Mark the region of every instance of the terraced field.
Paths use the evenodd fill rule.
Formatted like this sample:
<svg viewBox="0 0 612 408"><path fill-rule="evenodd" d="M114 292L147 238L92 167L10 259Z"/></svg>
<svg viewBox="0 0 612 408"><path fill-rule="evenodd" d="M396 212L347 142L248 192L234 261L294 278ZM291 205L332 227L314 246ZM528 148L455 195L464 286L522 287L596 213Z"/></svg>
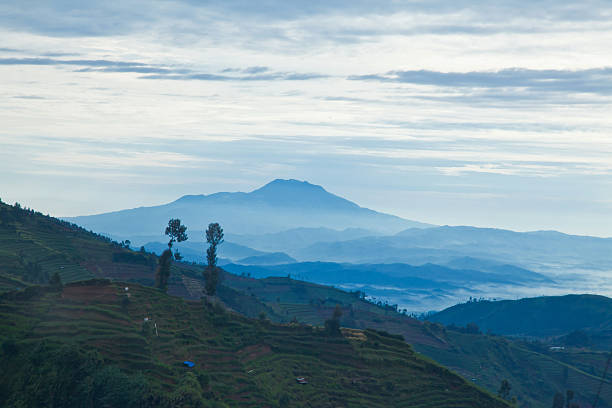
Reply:
<svg viewBox="0 0 612 408"><path fill-rule="evenodd" d="M572 352L552 354L533 351L517 342L484 335L466 335L446 330L439 325L425 324L386 308L366 302L355 293L349 293L333 288L285 278L255 279L223 273L222 285L218 289L219 298L229 310L260 320L261 316L275 322L287 324L292 321L322 327L338 304L342 309L341 326L357 329L374 329L400 335L420 352L451 368L469 380L495 393L502 379L509 379L520 407L549 408L554 392L563 392L571 386L585 404L592 400L605 357L602 353ZM64 283L96 276L121 281L131 287L136 283L153 286L156 257L151 254L135 252L78 227L43 215L0 203L0 293L23 288L36 283L47 283L50 273L59 272ZM177 380L183 373L174 360L165 360L165 354L155 357L158 351L173 354L177 335L187 343L202 338L219 354L217 347L241 333L240 328L226 336L209 338L210 332L181 328L172 333L172 342L165 337L166 329L179 327L170 321L151 320L158 324L158 336L142 336L140 332L152 333L151 323L144 324L144 317L159 318L153 315L156 306L124 301L127 295L119 291L107 299L103 310L86 299L76 299L71 286L65 290L65 301L50 316L40 309L41 316L47 316L28 341L73 339L84 347L99 350L126 370L145 370L167 390L178 387ZM202 267L195 265L173 262L168 294L186 299L199 301L203 293ZM604 388L600 408L612 406L611 386L608 382ZM85 327L78 323L77 312L74 308L95 323ZM271 394L267 391L265 402L283 397L281 391ZM137 320L138 331L117 331L117 328L132 328ZM173 357L189 358L190 347L179 347L187 354ZM16 319L15 328L22 319L16 315L6 315ZM254 347L259 351L259 344L249 343L242 347ZM193 310L192 302L186 302L185 310ZM148 297L151 303L157 291L153 291ZM255 380L251 372L244 380ZM163 305L168 303L160 298L156 300ZM288 377L292 387L295 379ZM260 332L266 332L259 322Z"/></svg>
<svg viewBox="0 0 612 408"><path fill-rule="evenodd" d="M551 353L536 352L503 337L467 334L446 330L444 335L453 347L441 348L420 344L415 345L416 349L485 388L493 390L499 387L500 379L509 379L513 388L512 394L518 396L519 406L548 408L552 403L552 398L556 392L575 391L577 401L587 408L594 400L601 381L601 376L607 355L603 353L598 353L587 358L579 356L574 350ZM598 406L602 408L612 406L612 381L606 379Z"/></svg>
<svg viewBox="0 0 612 408"><path fill-rule="evenodd" d="M420 357L403 340L370 330L351 332L346 336L334 336L307 325L280 325L245 318L208 303L185 301L139 285L98 280L67 285L61 291L33 290L6 293L0 300L0 343L9 339L20 348L29 348L38 343L65 344L100 353L105 363L118 366L126 373L142 373L155 388L167 393L175 392L180 378L188 371L198 376L208 376L205 392L207 399L231 406L344 407L380 406L409 407L503 407L507 405L442 367ZM2 353L1 367L21 370L12 355ZM8 387L11 374L5 370L0 376L0 387ZM192 370L183 366L184 359L196 362ZM306 377L308 384L298 384L295 377Z"/></svg>

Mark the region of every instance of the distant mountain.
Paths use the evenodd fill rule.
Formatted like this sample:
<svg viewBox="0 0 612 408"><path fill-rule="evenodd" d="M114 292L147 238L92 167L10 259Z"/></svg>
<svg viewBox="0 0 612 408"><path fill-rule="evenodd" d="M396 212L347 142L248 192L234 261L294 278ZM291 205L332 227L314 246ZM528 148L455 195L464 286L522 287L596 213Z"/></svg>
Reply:
<svg viewBox="0 0 612 408"><path fill-rule="evenodd" d="M442 323L446 325L453 324L460 326L464 326L469 323L475 323L484 331L490 330L496 334L519 336L539 336L543 337L564 335L576 330L587 330L593 332L612 332L612 299L604 296L594 295L568 295L531 298L517 300L487 301L470 302L456 305L429 317L428 320Z"/></svg>
<svg viewBox="0 0 612 408"><path fill-rule="evenodd" d="M540 274L525 270L523 274L515 276L510 274L496 273L494 268L490 270L494 272L484 272L466 269L454 269L440 265L428 264L417 266L402 264L345 264L326 262L304 262L302 263L285 263L281 265L271 265L258 267L235 265L225 265L224 269L237 274L248 272L254 277L259 278L274 276L291 276L299 279L322 284L343 285L347 284L358 285L367 285L392 286L409 290L417 288L438 289L448 289L463 285L488 283L512 285L533 283L550 282L549 279Z"/></svg>
<svg viewBox="0 0 612 408"><path fill-rule="evenodd" d="M219 247L218 256L229 261L237 261L244 258L268 255L269 253L257 250L241 245L230 242L223 242ZM206 263L206 252L207 244L203 242L193 242L188 240L174 245L175 249L178 249L184 260L190 262ZM152 252L159 255L168 248L166 243L160 242L149 242L144 245L146 251Z"/></svg>
<svg viewBox="0 0 612 408"><path fill-rule="evenodd" d="M229 233L226 234L227 239L233 242L261 250L266 251L282 251L290 253L317 243L343 241L351 240L371 236L382 235L374 231L360 228L349 228L342 230L336 230L322 227L314 228L300 227L279 232L255 235L244 235Z"/></svg>
<svg viewBox="0 0 612 408"><path fill-rule="evenodd" d="M252 256L241 259L237 261L238 264L249 265L270 265L287 264L296 262L296 260L288 255L282 252L276 252L267 254Z"/></svg>
<svg viewBox="0 0 612 408"><path fill-rule="evenodd" d="M188 195L168 204L151 207L142 207L97 215L65 218L70 221L89 229L116 237L125 237L161 234L169 219L178 217L192 230L204 230L210 222L219 222L226 232L234 234L260 234L273 233L295 228L326 228L340 230L351 228L360 228L383 233L396 233L407 228L422 228L432 226L425 224L370 210L326 191L323 187L303 181L277 179L252 192L218 193L207 195Z"/></svg>
<svg viewBox="0 0 612 408"><path fill-rule="evenodd" d="M293 256L301 260L312 260L361 263L390 263L395 262L415 264L432 263L453 265L452 262L468 262L471 257L479 260L478 270L482 270L484 263L492 261L496 264L511 264L530 269L539 268L555 271L566 271L570 269L604 269L612 266L612 238L602 238L568 235L557 232L541 231L524 233L498 229L457 226L459 227L445 226L425 229L409 229L392 236L367 237L346 241L330 243L317 243L296 252Z"/></svg>

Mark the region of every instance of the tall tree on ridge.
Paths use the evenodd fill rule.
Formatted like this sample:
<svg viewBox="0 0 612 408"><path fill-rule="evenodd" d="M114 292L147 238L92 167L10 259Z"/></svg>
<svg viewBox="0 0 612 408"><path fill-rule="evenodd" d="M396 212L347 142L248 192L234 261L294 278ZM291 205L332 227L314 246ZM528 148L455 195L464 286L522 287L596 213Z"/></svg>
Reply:
<svg viewBox="0 0 612 408"><path fill-rule="evenodd" d="M173 255L172 250L173 242L182 242L188 239L186 232L187 228L185 225L182 225L180 219L170 219L165 230L165 235L169 235L170 239L168 243L168 249L163 252L160 257L158 262L158 266L155 277L155 283L157 288L166 292L169 277L171 272L171 262L173 257L177 260L183 259L177 249Z"/></svg>
<svg viewBox="0 0 612 408"><path fill-rule="evenodd" d="M217 266L217 247L224 241L223 236L224 238L223 230L218 223L210 223L206 232L206 239L209 246L207 250L207 266L203 273L206 281L205 285L206 293L210 296L214 296L216 292L216 288L219 282L219 269Z"/></svg>
<svg viewBox="0 0 612 408"><path fill-rule="evenodd" d="M169 250L171 250L174 242L179 242L187 241L188 237L186 233L187 227L181 224L181 220L177 218L178 219L170 219L167 226L165 230L165 235L169 236L170 240L168 243ZM176 249L174 256L176 260L180 260L183 258Z"/></svg>

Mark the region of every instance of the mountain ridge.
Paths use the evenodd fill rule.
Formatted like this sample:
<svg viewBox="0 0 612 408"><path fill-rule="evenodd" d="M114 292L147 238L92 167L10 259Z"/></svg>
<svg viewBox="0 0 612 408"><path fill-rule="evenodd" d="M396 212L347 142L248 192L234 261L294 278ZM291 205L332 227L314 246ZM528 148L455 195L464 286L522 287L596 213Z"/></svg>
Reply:
<svg viewBox="0 0 612 408"><path fill-rule="evenodd" d="M426 228L432 225L401 218L362 207L351 201L328 192L323 187L303 181L277 179L259 188L247 193L241 192L231 193L225 192L206 195L185 195L172 202L156 206L135 208L112 212L86 216L68 217L63 219L102 233L129 238L137 235L160 234L169 218L181 218L190 229L203 229L211 222L218 222L227 230L239 234L257 234L278 232L293 228L308 227L316 228L321 227L342 230L349 228L360 228L388 233L395 233L411 227Z"/></svg>

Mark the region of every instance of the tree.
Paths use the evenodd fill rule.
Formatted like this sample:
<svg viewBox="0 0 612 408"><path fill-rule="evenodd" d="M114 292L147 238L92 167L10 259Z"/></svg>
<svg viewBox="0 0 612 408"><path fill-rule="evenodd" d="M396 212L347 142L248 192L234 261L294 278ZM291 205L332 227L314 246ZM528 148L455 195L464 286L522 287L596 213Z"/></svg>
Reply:
<svg viewBox="0 0 612 408"><path fill-rule="evenodd" d="M501 383L498 392L498 396L505 400L508 400L510 392L512 387L507 379L503 379Z"/></svg>
<svg viewBox="0 0 612 408"><path fill-rule="evenodd" d="M219 282L219 269L217 266L217 248L224 240L224 235L223 230L218 223L210 223L206 232L206 239L209 246L207 250L207 266L203 273L206 281L205 285L206 293L211 296L214 296L216 292L216 288Z"/></svg>
<svg viewBox="0 0 612 408"><path fill-rule="evenodd" d="M340 335L340 319L342 315L342 311L341 306L337 304L335 308L333 313L332 318L325 321L325 330L328 334L333 335Z"/></svg>
<svg viewBox="0 0 612 408"><path fill-rule="evenodd" d="M59 290L59 288L60 290L63 286L61 279L61 278L58 272L55 272L51 277L49 280L49 284L53 287Z"/></svg>
<svg viewBox="0 0 612 408"><path fill-rule="evenodd" d="M168 244L168 249L163 252L158 261L158 267L155 276L155 284L157 288L163 291L166 291L168 282L171 272L171 262L173 257L177 260L181 260L182 258L177 249L173 255L172 250L173 242L182 242L188 239L186 232L187 228L185 225L182 225L180 219L170 219L164 233L169 236L170 240Z"/></svg>
<svg viewBox="0 0 612 408"><path fill-rule="evenodd" d="M477 324L473 322L466 324L466 332L470 334L481 334L481 332Z"/></svg>
<svg viewBox="0 0 612 408"><path fill-rule="evenodd" d="M155 278L155 287L165 292L167 288L168 281L170 276L171 268L172 253L170 249L166 249L158 259L158 267L156 271Z"/></svg>
<svg viewBox="0 0 612 408"><path fill-rule="evenodd" d="M206 402L203 397L203 391L200 383L195 374L191 372L187 372L178 384L177 388L174 391L171 396L172 404L173 407L200 408L207 406Z"/></svg>
<svg viewBox="0 0 612 408"><path fill-rule="evenodd" d="M577 330L572 332L565 336L564 340L566 345L570 346L579 347L587 347L590 343L590 337L585 331L581 330Z"/></svg>
<svg viewBox="0 0 612 408"><path fill-rule="evenodd" d="M556 393L554 396L552 408L563 408L564 406L564 399L563 394L559 393Z"/></svg>
<svg viewBox="0 0 612 408"><path fill-rule="evenodd" d="M572 390L566 390L566 400L567 408L571 408L572 405L571 402L573 400L574 396L574 391Z"/></svg>
<svg viewBox="0 0 612 408"><path fill-rule="evenodd" d="M181 224L181 219L170 219L167 226L165 230L165 235L169 236L170 238L168 245L169 250L173 250L172 249L174 242L181 242L185 241L189 238L186 233L187 227ZM174 256L176 260L180 260L183 258L176 249Z"/></svg>

